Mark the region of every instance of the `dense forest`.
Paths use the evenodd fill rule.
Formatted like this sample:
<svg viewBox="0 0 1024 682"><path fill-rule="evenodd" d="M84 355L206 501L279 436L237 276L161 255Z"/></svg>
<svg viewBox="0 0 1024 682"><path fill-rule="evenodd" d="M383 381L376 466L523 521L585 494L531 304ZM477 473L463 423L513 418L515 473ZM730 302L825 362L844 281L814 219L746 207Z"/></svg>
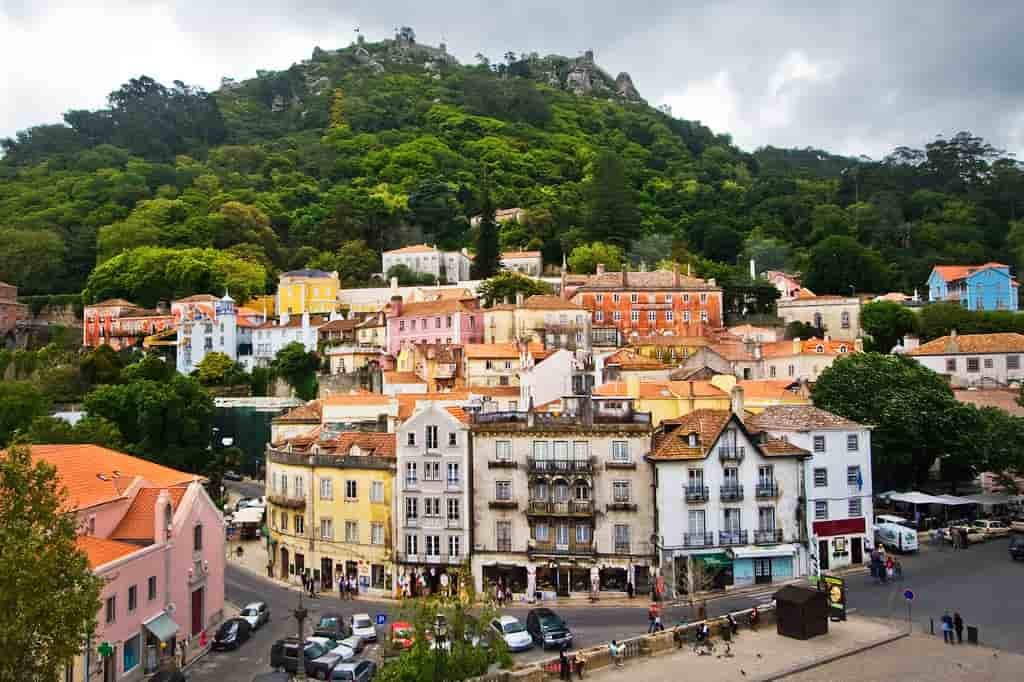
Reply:
<svg viewBox="0 0 1024 682"><path fill-rule="evenodd" d="M477 244L469 220L484 205L527 208L528 220L499 228L502 248L540 248L551 265L578 250L575 267L586 268L601 249L649 267L668 259L691 264L701 273L742 284L751 257L761 270L783 268L804 272L806 285L820 293L920 289L934 263L1024 262L1024 173L1015 159L967 132L935 140L922 149L898 148L882 160L843 157L812 149L741 151L728 136L647 106L637 95L600 87L581 95L566 86L576 59L507 53L501 64L459 65L443 51L396 39L322 51L284 71L268 73L209 92L175 81L170 87L140 76L111 93L103 110L66 112L63 124L33 127L3 141L0 173L0 279L19 285L23 294L84 293L86 301L119 295L149 306L162 299L228 287L238 299L271 289L280 270L309 265L338 268L349 286L364 285L379 267L379 251L423 240L452 248Z"/></svg>

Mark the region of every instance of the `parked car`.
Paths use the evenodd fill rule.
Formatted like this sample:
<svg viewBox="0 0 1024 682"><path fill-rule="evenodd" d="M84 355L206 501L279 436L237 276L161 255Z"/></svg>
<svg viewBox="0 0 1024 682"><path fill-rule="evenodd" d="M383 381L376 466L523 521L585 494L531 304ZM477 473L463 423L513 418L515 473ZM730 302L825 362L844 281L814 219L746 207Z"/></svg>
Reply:
<svg viewBox="0 0 1024 682"><path fill-rule="evenodd" d="M213 637L212 648L216 650L221 649L237 649L241 644L249 639L252 629L248 621L243 618L238 617L225 620L220 626Z"/></svg>
<svg viewBox="0 0 1024 682"><path fill-rule="evenodd" d="M328 637L336 640L340 640L344 639L352 634L346 623L344 618L341 614L330 612L322 615L313 630L315 636Z"/></svg>
<svg viewBox="0 0 1024 682"><path fill-rule="evenodd" d="M268 605L264 602L252 602L244 607L240 613L240 617L248 621L252 629L256 630L269 621L270 617L270 610Z"/></svg>
<svg viewBox="0 0 1024 682"><path fill-rule="evenodd" d="M1001 537L1010 534L1010 528L1000 521L994 520L975 520L972 525L973 529L979 531L988 538Z"/></svg>
<svg viewBox="0 0 1024 682"><path fill-rule="evenodd" d="M338 644L348 647L358 654L364 650L366 642L361 636L354 634L338 642Z"/></svg>
<svg viewBox="0 0 1024 682"><path fill-rule="evenodd" d="M412 647L415 636L415 631L411 624L405 621L397 621L391 624L390 636L392 644L398 648L407 649Z"/></svg>
<svg viewBox="0 0 1024 682"><path fill-rule="evenodd" d="M242 481L244 476L232 470L228 470L224 472L223 477L225 480L232 481Z"/></svg>
<svg viewBox="0 0 1024 682"><path fill-rule="evenodd" d="M969 544L976 544L984 541L987 537L967 519L953 520L949 524L944 530L944 536L947 541L951 543L953 542L954 533L961 530L967 531L967 539Z"/></svg>
<svg viewBox="0 0 1024 682"><path fill-rule="evenodd" d="M377 639L377 634L374 622L368 614L364 613L358 613L351 617L350 625L352 634L357 635L367 642L375 642Z"/></svg>
<svg viewBox="0 0 1024 682"><path fill-rule="evenodd" d="M502 638L505 642L509 651L516 652L528 650L533 647L533 640L531 635L519 620L515 617L506 615L496 618L491 621L491 628L495 632L496 636Z"/></svg>
<svg viewBox="0 0 1024 682"><path fill-rule="evenodd" d="M375 677L377 670L377 665L373 661L365 660L355 662L339 663L331 670L329 680L340 680L348 682L368 682Z"/></svg>
<svg viewBox="0 0 1024 682"><path fill-rule="evenodd" d="M314 642L324 647L326 653L335 655L344 661L351 660L356 655L356 650L350 638L343 640L337 640L327 637L312 636L307 638L307 642Z"/></svg>
<svg viewBox="0 0 1024 682"><path fill-rule="evenodd" d="M148 682L187 682L187 678L181 671L158 671Z"/></svg>
<svg viewBox="0 0 1024 682"><path fill-rule="evenodd" d="M1010 528L1013 532L1024 532L1024 517L1015 517L1008 524Z"/></svg>
<svg viewBox="0 0 1024 682"><path fill-rule="evenodd" d="M882 523L875 526L875 542L892 551L905 552L917 551L918 547L918 540L916 531L908 527L892 523Z"/></svg>
<svg viewBox="0 0 1024 682"><path fill-rule="evenodd" d="M1009 548L1009 553L1012 560L1024 559L1024 536L1014 536L1010 539Z"/></svg>
<svg viewBox="0 0 1024 682"><path fill-rule="evenodd" d="M290 637L276 641L271 647L270 664L272 668L281 669L294 674L297 669L298 651L299 645L298 638ZM328 652L326 648L317 642L307 640L304 644L304 653L305 665L307 669L313 660Z"/></svg>
<svg viewBox="0 0 1024 682"><path fill-rule="evenodd" d="M528 612L526 627L534 642L546 649L565 646L572 642L573 636L564 620L549 608L535 608Z"/></svg>
<svg viewBox="0 0 1024 682"><path fill-rule="evenodd" d="M338 664L353 660L355 656L354 649L345 644L326 638L318 638L314 637L309 640L314 641L328 649L324 654L311 661L307 666L306 672L312 678L324 680L329 679L330 671Z"/></svg>

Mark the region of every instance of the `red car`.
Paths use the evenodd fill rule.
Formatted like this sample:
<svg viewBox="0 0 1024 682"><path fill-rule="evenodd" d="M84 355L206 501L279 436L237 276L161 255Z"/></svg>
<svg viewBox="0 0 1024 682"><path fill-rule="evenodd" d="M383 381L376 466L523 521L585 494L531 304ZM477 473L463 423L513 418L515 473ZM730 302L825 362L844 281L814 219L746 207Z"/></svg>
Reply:
<svg viewBox="0 0 1024 682"><path fill-rule="evenodd" d="M410 623L403 621L397 621L391 624L391 639L394 644L404 649L408 649L412 647L415 634L414 629Z"/></svg>

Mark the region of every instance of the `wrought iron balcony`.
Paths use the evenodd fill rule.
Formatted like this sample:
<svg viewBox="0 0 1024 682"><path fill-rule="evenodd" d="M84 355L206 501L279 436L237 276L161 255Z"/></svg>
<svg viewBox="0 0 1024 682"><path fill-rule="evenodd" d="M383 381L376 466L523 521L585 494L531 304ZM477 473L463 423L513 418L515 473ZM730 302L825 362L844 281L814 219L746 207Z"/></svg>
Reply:
<svg viewBox="0 0 1024 682"><path fill-rule="evenodd" d="M719 531L719 544L723 546L738 545L743 545L748 544L748 530L733 530L729 531Z"/></svg>
<svg viewBox="0 0 1024 682"><path fill-rule="evenodd" d="M577 501L555 502L540 500L530 500L527 513L531 515L576 516L591 516L594 512L594 505L592 501Z"/></svg>
<svg viewBox="0 0 1024 682"><path fill-rule="evenodd" d="M593 459L590 457L578 459L540 459L532 457L527 457L528 469L531 473L565 474L584 473L593 473Z"/></svg>
<svg viewBox="0 0 1024 682"><path fill-rule="evenodd" d="M685 498L687 502L706 502L709 498L709 488L706 486L688 486L685 490Z"/></svg>
<svg viewBox="0 0 1024 682"><path fill-rule="evenodd" d="M742 461L745 456L745 446L719 446L717 449L720 460L725 461Z"/></svg>
<svg viewBox="0 0 1024 682"><path fill-rule="evenodd" d="M496 499L488 501L489 508L496 509L509 509L513 510L518 509L518 503L516 500L508 499Z"/></svg>
<svg viewBox="0 0 1024 682"><path fill-rule="evenodd" d="M761 545L783 543L783 531L780 527L775 529L759 530L754 530L754 544Z"/></svg>
<svg viewBox="0 0 1024 682"><path fill-rule="evenodd" d="M773 482L760 482L756 485L755 494L757 499L767 499L779 497L780 490L777 482L771 481Z"/></svg>
<svg viewBox="0 0 1024 682"><path fill-rule="evenodd" d="M531 542L527 549L529 555L555 556L593 556L595 552L592 543L576 543L574 542L563 544L552 542Z"/></svg>
<svg viewBox="0 0 1024 682"><path fill-rule="evenodd" d="M705 532L703 533L684 533L683 538L683 546L686 548L710 547L714 545L714 532Z"/></svg>
<svg viewBox="0 0 1024 682"><path fill-rule="evenodd" d="M723 501L738 501L744 498L743 485L731 484L721 486L720 491L720 499Z"/></svg>
<svg viewBox="0 0 1024 682"><path fill-rule="evenodd" d="M269 495L269 500L272 505L292 509L304 509L306 506L306 497L298 497L291 495Z"/></svg>
<svg viewBox="0 0 1024 682"><path fill-rule="evenodd" d="M621 555L627 555L631 554L631 546L629 542L619 542L617 541L614 546L614 553Z"/></svg>

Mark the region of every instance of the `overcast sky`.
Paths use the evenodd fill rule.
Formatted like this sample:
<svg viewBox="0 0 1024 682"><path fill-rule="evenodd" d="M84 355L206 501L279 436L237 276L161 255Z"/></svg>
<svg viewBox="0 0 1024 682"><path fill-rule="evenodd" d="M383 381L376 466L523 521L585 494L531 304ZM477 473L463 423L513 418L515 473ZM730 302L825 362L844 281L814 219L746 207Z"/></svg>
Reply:
<svg viewBox="0 0 1024 682"><path fill-rule="evenodd" d="M497 59L506 51L575 54L593 48L597 63L614 75L627 70L641 94L652 104L669 104L676 117L699 120L751 150L761 145L818 147L844 154L880 157L898 145L920 146L936 136L966 129L1024 157L1024 1L871 1L837 3L667 0L632 2L581 0L500 2L360 0L316 1L228 0L176 2L72 0L0 0L0 138L37 123L58 121L65 109L102 107L105 95L130 77L145 73L165 83L178 79L214 90L222 77L251 78L257 69L280 69L309 56L315 44L328 50L350 44L357 26L371 41L389 37L397 25L412 25L420 42L436 44L444 40L460 61L471 62L478 51Z"/></svg>

